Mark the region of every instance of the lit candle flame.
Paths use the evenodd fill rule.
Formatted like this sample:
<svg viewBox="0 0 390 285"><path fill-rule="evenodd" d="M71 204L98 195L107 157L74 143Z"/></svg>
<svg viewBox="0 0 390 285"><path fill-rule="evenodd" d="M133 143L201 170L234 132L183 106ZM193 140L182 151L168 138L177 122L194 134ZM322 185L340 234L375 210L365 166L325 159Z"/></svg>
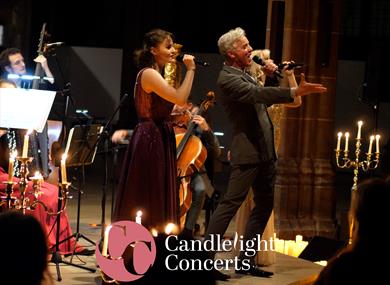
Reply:
<svg viewBox="0 0 390 285"><path fill-rule="evenodd" d="M167 235L171 234L175 234L173 233L177 232L177 226L173 223L168 223L165 228L165 232Z"/></svg>
<svg viewBox="0 0 390 285"><path fill-rule="evenodd" d="M159 236L158 235L158 231L156 229L152 228L151 230L151 234L155 237Z"/></svg>

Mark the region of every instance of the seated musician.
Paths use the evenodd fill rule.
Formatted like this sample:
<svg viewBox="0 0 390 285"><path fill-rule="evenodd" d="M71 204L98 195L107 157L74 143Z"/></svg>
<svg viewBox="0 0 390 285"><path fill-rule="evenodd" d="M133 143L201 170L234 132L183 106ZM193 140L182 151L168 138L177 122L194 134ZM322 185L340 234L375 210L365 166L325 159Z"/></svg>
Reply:
<svg viewBox="0 0 390 285"><path fill-rule="evenodd" d="M41 77L45 76L48 80L27 80L21 79L21 76L29 74L25 62L24 57L20 49L15 47L10 47L0 53L0 67L3 79L13 81L19 89L20 87L28 89L54 90L54 79L48 65L47 60L43 54L34 59L36 63L35 73L34 74ZM48 139L47 127L46 125L42 133L38 133L34 131L30 134L30 139L29 141L30 147L34 149L33 156L34 160L29 165L29 169L30 173L35 173L35 171L41 172L45 179L48 178L50 173L49 162ZM17 78L7 79L10 74L18 76ZM40 152L39 156L34 154L36 154Z"/></svg>
<svg viewBox="0 0 390 285"><path fill-rule="evenodd" d="M2 74L3 79L7 79L8 74L12 74L20 76L27 74L27 71L23 55L19 49L14 47L6 49L0 53L0 67ZM48 79L50 83L54 83L54 79L52 74L49 68L46 58L42 55L33 60L40 64L45 75ZM16 78L11 80L15 83L17 87L25 87L21 78ZM43 89L42 87L38 89Z"/></svg>
<svg viewBox="0 0 390 285"><path fill-rule="evenodd" d="M197 124L194 135L198 136L207 150L208 159L217 158L221 153L218 140L203 116L197 115L198 107L193 105L191 102L187 102L187 104L182 106L175 105L171 113L175 134L185 133L189 122L191 121ZM214 191L212 184L207 174L205 166L203 165L200 170L192 175L190 185L192 193L192 200L191 205L187 213L184 227L182 234L186 237L193 238L194 232L194 228L202 208L206 193L210 198Z"/></svg>
<svg viewBox="0 0 390 285"><path fill-rule="evenodd" d="M55 246L56 240L56 215L50 214L51 213L56 213L58 204L58 186L49 183L43 182L41 185L41 196L37 199L47 207L46 211L42 205L38 205L35 210L26 210L26 213L36 217L41 224L43 228L48 235L49 247ZM0 193L1 201L4 201L6 184L2 183L8 181L8 165L10 152L17 150L19 155L22 153L21 148L21 139L25 131L24 130L8 129L0 129ZM59 242L71 235L72 232L66 210L60 214L60 233ZM75 240L74 238L60 244L59 248L60 254L67 254L73 251L75 244ZM15 163L13 182L16 182L13 194L17 199L20 195L18 182L21 180L16 176L19 176L17 163ZM0 88L16 88L15 82L0 79ZM27 197L32 201L34 200L34 195L32 189L32 182L29 181L25 192ZM77 247L76 252L86 253L90 253L82 247Z"/></svg>

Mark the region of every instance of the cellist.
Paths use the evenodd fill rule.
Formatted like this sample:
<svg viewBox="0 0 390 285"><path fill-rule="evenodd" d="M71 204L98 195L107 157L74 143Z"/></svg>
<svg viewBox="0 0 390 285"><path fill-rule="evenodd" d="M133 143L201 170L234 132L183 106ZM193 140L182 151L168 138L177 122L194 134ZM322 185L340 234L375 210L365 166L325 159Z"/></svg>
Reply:
<svg viewBox="0 0 390 285"><path fill-rule="evenodd" d="M218 140L206 120L201 115L197 114L199 108L188 101L185 105L181 106L175 105L171 113L175 134L180 134L186 132L188 124L192 121L197 125L194 134L200 138L202 143L207 150L207 155L208 159L218 158L221 153ZM191 177L190 187L192 192L192 200L186 216L184 227L181 234L187 238L194 238L194 228L202 208L206 193L210 198L213 193L214 189L208 175L204 163L199 171L194 173Z"/></svg>

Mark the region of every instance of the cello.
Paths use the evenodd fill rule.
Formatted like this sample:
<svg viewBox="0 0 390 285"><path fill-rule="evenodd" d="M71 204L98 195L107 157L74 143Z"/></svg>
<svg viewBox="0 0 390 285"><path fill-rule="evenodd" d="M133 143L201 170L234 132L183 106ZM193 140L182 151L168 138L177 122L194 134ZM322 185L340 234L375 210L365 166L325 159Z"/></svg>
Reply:
<svg viewBox="0 0 390 285"><path fill-rule="evenodd" d="M31 153L33 157L32 168L36 170L39 170L47 182L54 184L56 184L58 180L58 176L52 159L54 142L58 141L63 127L62 122L52 121L48 120L42 132L42 133L33 132L30 136ZM35 78L32 82L31 89L40 89L40 85L43 81L44 74L47 73L48 78L53 78L49 69L44 69L42 65L45 60L46 62L45 54L48 50L47 41L50 36L46 30L46 23L43 23L40 34L37 52L38 56L35 60L36 64L34 75ZM48 79L52 84L53 82Z"/></svg>
<svg viewBox="0 0 390 285"><path fill-rule="evenodd" d="M180 217L180 224L182 229L184 226L186 215L192 201L192 194L189 188L189 185L191 180L191 176L201 168L207 157L207 151L198 137L193 135L196 125L194 122L190 122L187 127L187 132L176 134L176 142L177 152L176 156L177 162L177 175L179 183ZM214 92L210 91L207 94L206 98L201 104L196 114L201 115L211 106L213 106L215 102L215 96Z"/></svg>
<svg viewBox="0 0 390 285"><path fill-rule="evenodd" d="M47 124L46 124L41 134L35 131L30 135L31 139L30 140L31 156L32 154L33 160L31 166L32 170L40 172L44 178L47 178L49 174L48 163L48 147L47 128ZM42 29L40 35L37 53L39 54L37 58L42 58L44 51L45 44L44 42L47 35L46 30L46 23L43 23ZM39 85L41 81L42 68L41 63L37 61L35 70L34 75L35 78L32 82L31 89L39 89Z"/></svg>

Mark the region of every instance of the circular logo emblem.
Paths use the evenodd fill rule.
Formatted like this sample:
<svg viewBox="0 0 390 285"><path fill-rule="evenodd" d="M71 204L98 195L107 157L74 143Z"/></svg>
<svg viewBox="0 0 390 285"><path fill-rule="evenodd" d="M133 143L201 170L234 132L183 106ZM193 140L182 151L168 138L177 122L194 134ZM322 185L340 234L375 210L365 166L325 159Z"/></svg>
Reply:
<svg viewBox="0 0 390 285"><path fill-rule="evenodd" d="M120 221L113 223L108 236L108 247L109 257L102 255L97 245L95 253L97 262L103 272L112 279L123 282L127 282L134 281L142 277L153 264L156 257L156 245L153 237L147 229L141 225L131 221ZM129 272L126 268L125 261L122 256L130 245L132 248L132 263L133 272Z"/></svg>

